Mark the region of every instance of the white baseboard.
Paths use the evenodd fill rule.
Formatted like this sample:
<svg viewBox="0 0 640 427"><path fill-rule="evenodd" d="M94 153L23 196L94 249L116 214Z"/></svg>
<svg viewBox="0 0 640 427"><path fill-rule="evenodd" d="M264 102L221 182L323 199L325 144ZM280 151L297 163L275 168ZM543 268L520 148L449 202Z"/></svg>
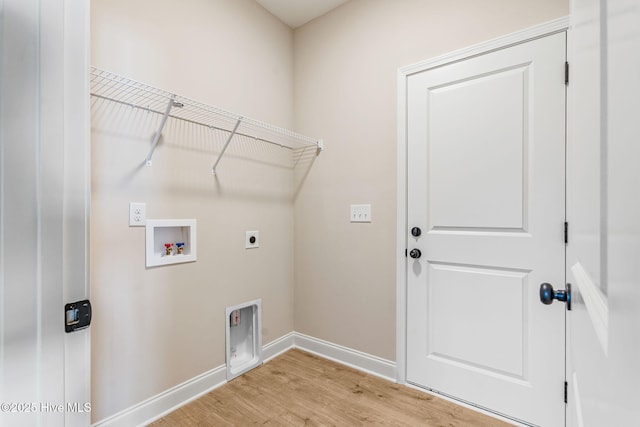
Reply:
<svg viewBox="0 0 640 427"><path fill-rule="evenodd" d="M369 373L390 381L395 382L396 374L396 366L395 362L384 359L342 346L299 333L295 333L294 341L295 347L322 357L345 365L364 372Z"/></svg>
<svg viewBox="0 0 640 427"><path fill-rule="evenodd" d="M263 363L265 363L272 359L293 348L294 348L294 338L296 334L295 332L291 332L265 345L262 352L263 358Z"/></svg>
<svg viewBox="0 0 640 427"><path fill-rule="evenodd" d="M120 412L93 424L92 427L119 427L144 426L160 418L186 404L219 387L226 384L226 364L215 368ZM394 362L299 333L291 332L263 346L263 361L266 362L291 349L296 348L365 372L381 377L395 383L396 367Z"/></svg>
<svg viewBox="0 0 640 427"><path fill-rule="evenodd" d="M91 426L96 427L121 427L144 426L179 408L189 402L196 399L212 390L225 384L226 382L226 366L222 365L195 377L181 384L175 386L161 393L96 423Z"/></svg>

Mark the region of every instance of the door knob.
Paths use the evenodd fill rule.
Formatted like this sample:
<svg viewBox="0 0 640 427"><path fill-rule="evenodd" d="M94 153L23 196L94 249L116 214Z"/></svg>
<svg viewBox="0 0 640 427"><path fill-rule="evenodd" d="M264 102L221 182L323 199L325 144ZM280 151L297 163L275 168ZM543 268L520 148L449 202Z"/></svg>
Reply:
<svg viewBox="0 0 640 427"><path fill-rule="evenodd" d="M567 290L554 290L552 285L548 283L542 283L539 290L540 300L543 304L548 305L552 303L554 299L559 301L566 302L567 306L567 310L571 310L571 283L566 283Z"/></svg>
<svg viewBox="0 0 640 427"><path fill-rule="evenodd" d="M417 237L419 237L421 234L421 229L418 227L413 227L411 230L411 232L412 236Z"/></svg>
<svg viewBox="0 0 640 427"><path fill-rule="evenodd" d="M414 259L417 259L421 257L421 252L419 249L415 249L415 248L410 251L409 256Z"/></svg>

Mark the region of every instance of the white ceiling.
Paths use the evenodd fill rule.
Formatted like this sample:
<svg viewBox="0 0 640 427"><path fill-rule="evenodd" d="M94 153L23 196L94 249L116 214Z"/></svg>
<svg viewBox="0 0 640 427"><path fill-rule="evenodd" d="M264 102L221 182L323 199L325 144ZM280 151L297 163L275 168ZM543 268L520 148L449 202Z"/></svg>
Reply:
<svg viewBox="0 0 640 427"><path fill-rule="evenodd" d="M349 0L256 0L259 4L292 28L298 27L318 17L323 15Z"/></svg>

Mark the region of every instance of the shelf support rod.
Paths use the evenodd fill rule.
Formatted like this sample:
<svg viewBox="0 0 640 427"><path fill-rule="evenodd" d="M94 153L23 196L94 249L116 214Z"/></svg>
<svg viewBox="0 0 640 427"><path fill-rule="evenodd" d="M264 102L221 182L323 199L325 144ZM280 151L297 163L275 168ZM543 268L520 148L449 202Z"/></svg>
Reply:
<svg viewBox="0 0 640 427"><path fill-rule="evenodd" d="M212 174L216 176L216 170L217 166L225 152L232 139L236 133L237 130L242 120L242 117L239 117L233 129L228 137L226 142L222 150L212 168Z"/></svg>
<svg viewBox="0 0 640 427"><path fill-rule="evenodd" d="M147 166L152 166L152 156L161 136L162 131L165 125L171 110L174 105L174 101L176 96L174 93L171 97L169 101L158 130L154 135L154 136L150 150L147 155L145 160Z"/></svg>

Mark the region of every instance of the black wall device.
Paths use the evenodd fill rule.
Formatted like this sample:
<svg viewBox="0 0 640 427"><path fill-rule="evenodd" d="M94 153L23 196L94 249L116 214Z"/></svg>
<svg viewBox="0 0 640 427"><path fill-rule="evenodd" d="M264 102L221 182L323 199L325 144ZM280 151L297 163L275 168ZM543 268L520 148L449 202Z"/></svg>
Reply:
<svg viewBox="0 0 640 427"><path fill-rule="evenodd" d="M65 332L70 333L88 327L91 322L92 312L90 300L85 300L72 303L65 304Z"/></svg>

